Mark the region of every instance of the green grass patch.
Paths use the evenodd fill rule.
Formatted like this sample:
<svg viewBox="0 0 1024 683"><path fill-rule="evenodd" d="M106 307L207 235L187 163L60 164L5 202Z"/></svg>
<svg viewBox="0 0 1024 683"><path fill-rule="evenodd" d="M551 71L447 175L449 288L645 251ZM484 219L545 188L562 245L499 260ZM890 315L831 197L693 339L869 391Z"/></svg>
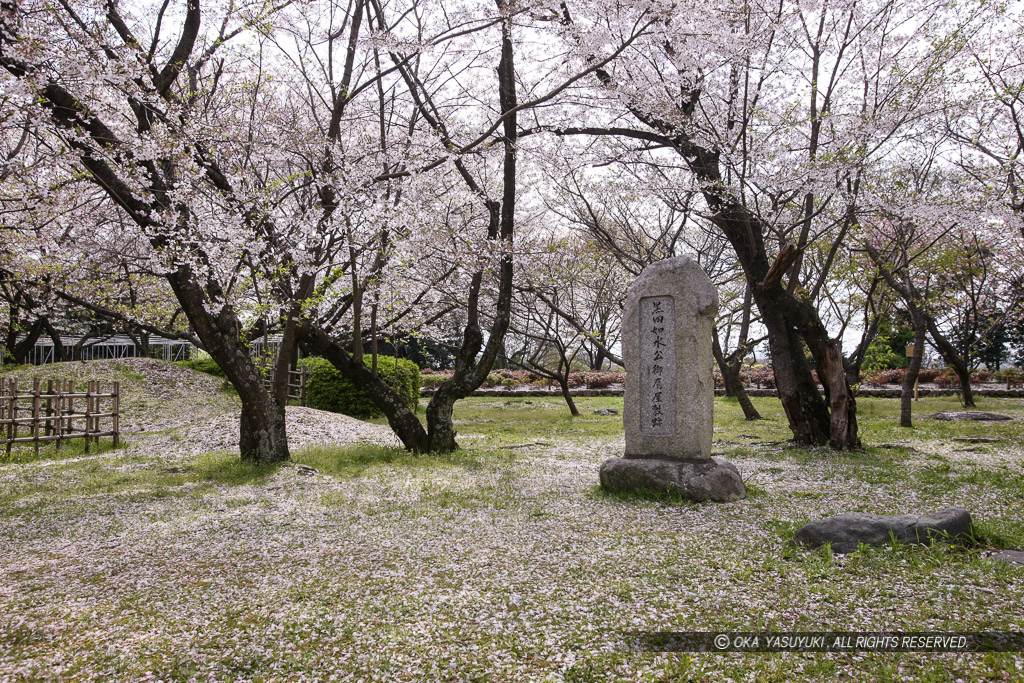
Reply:
<svg viewBox="0 0 1024 683"><path fill-rule="evenodd" d="M38 451L30 444L14 444L9 455L4 448L0 446L0 465L7 464L23 464L42 461L56 461L92 455L99 455L113 451L119 448L125 448L126 444L122 438L117 447L114 446L112 437L101 437L98 444L91 439L87 451L84 438L69 439L62 442L59 449L55 442L42 442Z"/></svg>
<svg viewBox="0 0 1024 683"><path fill-rule="evenodd" d="M1 598L0 677L13 672L28 680L53 678L50 661L61 661L61 678L190 679L198 674L219 680L296 678L521 680L632 681L721 680L1017 680L1021 667L1020 653L810 655L693 653L653 655L618 648L617 635L638 630L823 630L990 631L1023 630L1021 568L989 560L991 549L1024 547L1024 473L1019 456L1023 421L1005 424L937 423L923 416L956 404L939 398L921 401L914 430L898 429L898 401L860 398L863 449L845 453L794 447L777 399L754 399L767 420L747 423L733 401L716 399L715 451L737 464L749 487L746 500L727 505L699 504L666 494L607 494L596 485L601 459L616 454L622 434L621 398L582 397L579 418L571 418L560 399L477 397L456 405L461 450L440 456L369 445L294 449L292 463L271 467L241 463L237 453L219 452L184 458L133 449L106 452L95 458L13 463L0 467L0 570L8 587ZM883 514L931 511L961 503L975 515L975 541L866 547L847 555L792 546L793 533L803 523L853 509ZM951 438L969 433L1004 439L966 454ZM1022 402L1007 399L983 407L1024 418ZM618 416L592 415L602 407L619 408Z"/></svg>
<svg viewBox="0 0 1024 683"><path fill-rule="evenodd" d="M574 399L581 415L573 418L562 398L519 398L471 397L456 403L454 421L458 433L463 436L484 437L493 446L529 444L565 439L581 439L614 437L623 434L622 399L617 397L582 397ZM619 415L594 415L594 411L601 408L617 408Z"/></svg>
<svg viewBox="0 0 1024 683"><path fill-rule="evenodd" d="M670 492L647 490L616 492L610 492L598 485L591 488L587 493L590 498L597 501L617 503L653 503L673 507L697 507L702 504L686 498L675 492Z"/></svg>
<svg viewBox="0 0 1024 683"><path fill-rule="evenodd" d="M318 446L304 448L293 453L292 460L296 463L315 468L318 472L341 478L353 478L378 470L422 470L440 468L461 467L467 469L480 468L483 454L478 451L462 449L448 454L416 454L400 448L392 448L368 444L342 447ZM509 456L491 456L507 460Z"/></svg>
<svg viewBox="0 0 1024 683"><path fill-rule="evenodd" d="M185 474L185 481L198 481L215 485L228 486L253 485L264 482L279 469L280 465L274 464L260 464L241 461L237 453L225 452L211 452L199 456L192 462L190 467L180 468L180 473Z"/></svg>

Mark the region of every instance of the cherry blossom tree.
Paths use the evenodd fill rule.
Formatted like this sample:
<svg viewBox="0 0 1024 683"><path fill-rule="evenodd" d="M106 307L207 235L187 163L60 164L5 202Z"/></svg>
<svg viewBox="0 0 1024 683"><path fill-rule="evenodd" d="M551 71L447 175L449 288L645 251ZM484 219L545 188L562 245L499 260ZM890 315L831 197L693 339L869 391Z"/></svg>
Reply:
<svg viewBox="0 0 1024 683"><path fill-rule="evenodd" d="M939 148L933 145L924 152L899 161L876 183L875 216L864 215L864 250L890 289L898 295L908 312L914 334L914 351L904 384L901 425L911 427L911 391L921 366L926 334L958 377L965 406L975 406L971 385L971 357L974 349L1006 318L1019 316L1020 303L1014 281L1019 277L1017 239L1007 231L1003 207L985 191L970 192L974 184L954 165L940 164Z"/></svg>
<svg viewBox="0 0 1024 683"><path fill-rule="evenodd" d="M613 165L617 172L614 178L598 175L590 179L574 163L559 181L555 199L549 202L552 212L558 214L571 226L598 245L617 261L622 269L635 277L649 264L661 259L686 254L695 257L721 291L730 295L741 276L733 249L696 209L698 190L678 178L678 172L648 163L643 157L634 154L619 158ZM724 296L713 340L715 358L724 379L727 395L736 398L748 420L761 419L739 377L743 359L758 340L749 339L753 307L751 298L740 285L739 301L733 306L734 296ZM735 347L731 348L734 328L736 333ZM579 320L578 316L569 316L568 320Z"/></svg>
<svg viewBox="0 0 1024 683"><path fill-rule="evenodd" d="M995 5L995 18L969 37L969 62L963 66L961 84L946 93L946 128L958 145L956 153L947 155L950 161L961 169L967 177L1004 206L1012 217L1008 221L1024 241L1024 119L1024 18L1019 7Z"/></svg>
<svg viewBox="0 0 1024 683"><path fill-rule="evenodd" d="M190 0L182 6L132 7L138 17L115 2L40 3L7 1L0 8L0 65L9 76L4 88L33 121L65 146L65 157L75 171L103 192L148 242L161 261L160 275L167 281L197 336L237 389L242 403L240 446L243 459L261 462L279 461L288 458L283 402L267 397L260 374L241 337L243 325L236 307L239 263L260 253L269 236L258 198L247 196L245 180L237 174L237 161L218 143L239 133L220 108L232 95L221 56L230 40L273 15L275 7L259 5L203 12L199 0ZM234 85L240 87L245 82L235 74ZM208 22L213 30L200 30Z"/></svg>
<svg viewBox="0 0 1024 683"><path fill-rule="evenodd" d="M615 353L609 358L609 347L617 346L621 332L622 310L627 288L627 273L610 254L587 238L577 234L554 231L543 238L539 236L532 248L531 266L525 274L526 284L518 285L510 333L522 342L516 355L516 364L558 383L572 416L580 414L569 392L570 375L582 355L590 356L587 366L594 370L601 370L605 360L621 361Z"/></svg>
<svg viewBox="0 0 1024 683"><path fill-rule="evenodd" d="M388 6L372 1L353 14L348 24L331 29L319 42L330 45L331 36L348 35L353 64L363 64L377 86L381 128L378 138L391 157L384 169L371 176L375 190L395 202L386 238L379 235L369 241L384 248L374 251L355 245L348 265L327 257L344 276L325 299L332 314L305 315L298 331L304 349L327 357L342 373L366 389L408 449L447 452L457 446L452 418L453 405L481 385L499 358L510 321L516 260L523 255L516 227L529 224L533 210L525 214L518 208L531 193L519 181L520 157L526 148L518 139L520 116L558 96L567 86L593 72L623 49L631 37L598 64L567 68L546 55L527 51L526 58L537 67L528 73L516 69L516 57L537 18L524 7L501 1L487 7L460 8L457 12L430 12L424 3ZM388 323L402 326L401 332L457 318L462 330L453 376L437 388L426 410L427 427L361 362L363 330L370 328L369 343L376 339L373 313L389 295L409 303L403 309L415 314ZM332 234L327 225L338 220L333 201L322 202L321 234ZM406 121L407 134L384 133L384 121ZM364 326L362 296L373 289L370 319ZM358 277L357 253L377 253ZM357 93L363 84L357 78L338 87L338 92ZM351 347L336 333L341 322L350 321ZM330 84L332 71L324 61L316 80ZM357 27L364 21L373 38L360 44ZM324 97L327 104L332 121L344 115ZM326 292L313 279L305 282L314 292ZM319 32L327 25L319 19L309 31ZM403 279L413 287L403 289L392 284ZM359 74L347 66L335 72Z"/></svg>
<svg viewBox="0 0 1024 683"><path fill-rule="evenodd" d="M672 152L697 182L709 220L722 232L736 253L768 333L779 393L796 441L842 449L859 445L856 406L840 341L830 336L816 306L835 258L858 222L863 175L867 169L916 132L915 123L940 108L947 64L962 52L964 42L956 38L968 29L978 13L950 2L920 6L894 2L778 3L774 5L705 3L684 12L678 5L652 1L600 6L564 3L562 37L576 46L581 61L607 53L607 38L642 21L653 20L643 40L637 41L613 64L598 73L600 107L590 107L588 117L575 126L552 121L546 129L558 135L615 135ZM804 354L806 344L825 393L820 394ZM811 264L806 256L813 244L822 256Z"/></svg>

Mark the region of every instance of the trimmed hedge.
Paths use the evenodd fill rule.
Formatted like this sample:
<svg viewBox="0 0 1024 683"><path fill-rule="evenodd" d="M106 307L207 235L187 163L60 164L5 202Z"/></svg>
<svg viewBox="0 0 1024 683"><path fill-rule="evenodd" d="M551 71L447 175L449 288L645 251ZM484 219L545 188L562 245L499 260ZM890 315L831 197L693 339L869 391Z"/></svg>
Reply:
<svg viewBox="0 0 1024 683"><path fill-rule="evenodd" d="M375 406L367 394L348 380L327 360L319 357L312 357L299 360L299 366L308 368L306 398L308 407L340 413L361 419L384 416L382 412ZM409 360L379 355L377 359L377 373L393 389L397 391L411 410L416 410L420 393L420 374L418 366ZM366 366L371 368L372 360L368 355L363 358Z"/></svg>
<svg viewBox="0 0 1024 683"><path fill-rule="evenodd" d="M528 370L497 369L488 374L480 388L487 389L495 388L518 389L526 388L545 389L557 388L557 383ZM607 371L576 371L569 374L569 388L603 389L615 384L622 384L625 380L625 372L621 370L609 370ZM435 388L452 377L454 371L423 369L421 373L422 387Z"/></svg>
<svg viewBox="0 0 1024 683"><path fill-rule="evenodd" d="M210 359L204 359L200 360L190 360L176 361L175 363L180 366L196 371L201 372L222 378L226 375L224 372L214 360Z"/></svg>
<svg viewBox="0 0 1024 683"><path fill-rule="evenodd" d="M959 387L960 382L958 377L952 368L921 368L918 377L919 383L934 383L942 388ZM908 371L904 369L890 369L888 370L879 370L863 373L862 380L866 385L877 387L902 384ZM978 384L988 383L994 380L999 381L998 376L987 370L976 370L971 375L971 382Z"/></svg>

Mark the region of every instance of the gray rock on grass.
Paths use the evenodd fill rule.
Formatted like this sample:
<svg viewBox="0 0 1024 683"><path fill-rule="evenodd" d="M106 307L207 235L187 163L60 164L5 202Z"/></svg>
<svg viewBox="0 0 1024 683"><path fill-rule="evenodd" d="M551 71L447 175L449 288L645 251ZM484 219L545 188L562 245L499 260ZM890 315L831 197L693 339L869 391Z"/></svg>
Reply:
<svg viewBox="0 0 1024 683"><path fill-rule="evenodd" d="M1003 421L1012 420L1013 418L1006 415L982 411L943 411L933 414L931 417L936 420L945 421Z"/></svg>
<svg viewBox="0 0 1024 683"><path fill-rule="evenodd" d="M846 513L804 525L794 534L794 543L815 547L830 543L833 552L846 553L856 551L861 543L868 545L888 545L894 537L898 542L928 544L936 540L958 542L971 537L971 516L964 507L951 507L929 515L911 515L885 516L862 513Z"/></svg>
<svg viewBox="0 0 1024 683"><path fill-rule="evenodd" d="M703 460L684 461L673 459L630 458L610 458L603 463L600 472L601 485L606 490L613 492L633 492L644 491L658 493L677 494L694 501L728 502L745 498L746 490L738 471L733 464L718 458Z"/></svg>
<svg viewBox="0 0 1024 683"><path fill-rule="evenodd" d="M998 561L1021 566L1024 566L1024 552L1011 550L1003 550L991 556L991 559Z"/></svg>

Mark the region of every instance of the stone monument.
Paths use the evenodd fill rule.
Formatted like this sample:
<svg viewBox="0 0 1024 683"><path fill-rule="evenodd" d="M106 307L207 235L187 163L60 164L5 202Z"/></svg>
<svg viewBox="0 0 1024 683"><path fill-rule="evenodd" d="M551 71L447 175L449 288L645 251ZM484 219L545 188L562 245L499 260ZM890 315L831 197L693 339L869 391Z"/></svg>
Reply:
<svg viewBox="0 0 1024 683"><path fill-rule="evenodd" d="M735 465L711 456L714 396L712 330L718 304L716 288L698 264L688 256L662 260L647 266L628 291L624 312L622 346L627 370L624 401L625 456L604 461L600 471L601 487L613 492L642 490L675 493L694 500L731 501L745 497L745 487Z"/></svg>

